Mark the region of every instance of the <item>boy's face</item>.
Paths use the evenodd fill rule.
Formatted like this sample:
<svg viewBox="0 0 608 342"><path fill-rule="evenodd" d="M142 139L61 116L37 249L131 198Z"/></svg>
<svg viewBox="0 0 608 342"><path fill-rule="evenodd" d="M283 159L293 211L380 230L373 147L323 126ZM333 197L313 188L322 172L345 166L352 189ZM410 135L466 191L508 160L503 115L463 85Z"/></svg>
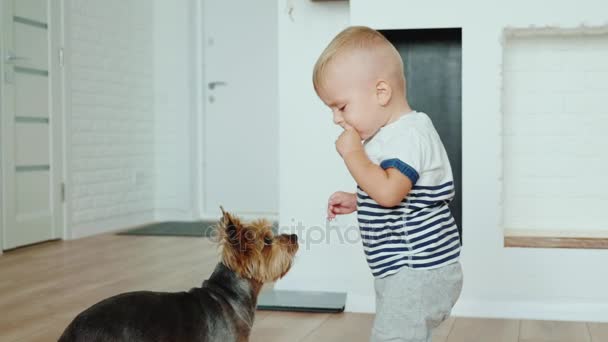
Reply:
<svg viewBox="0 0 608 342"><path fill-rule="evenodd" d="M350 125L357 131L363 140L370 138L386 123L387 119L383 116L375 85L375 80L371 79L365 69L365 63L361 63L361 59L339 57L326 67L322 87L318 94L322 101L332 110L334 123L344 128Z"/></svg>

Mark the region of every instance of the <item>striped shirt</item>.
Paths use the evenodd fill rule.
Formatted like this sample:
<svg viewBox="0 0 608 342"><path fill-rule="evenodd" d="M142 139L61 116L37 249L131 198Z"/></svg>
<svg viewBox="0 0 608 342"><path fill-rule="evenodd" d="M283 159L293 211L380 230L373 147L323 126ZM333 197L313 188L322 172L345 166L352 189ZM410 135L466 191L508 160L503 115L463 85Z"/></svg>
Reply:
<svg viewBox="0 0 608 342"><path fill-rule="evenodd" d="M404 115L396 121L382 128L372 138L365 142L365 150L371 160L385 169L392 167L400 171L412 181L413 187L399 205L390 208L381 206L358 186L357 191L357 216L366 259L374 277L382 278L395 273L402 267L421 269L429 269L441 267L458 261L460 250L460 240L457 226L448 205L454 197L455 192L451 169L445 150L436 131L427 115L419 112L412 112Z"/></svg>

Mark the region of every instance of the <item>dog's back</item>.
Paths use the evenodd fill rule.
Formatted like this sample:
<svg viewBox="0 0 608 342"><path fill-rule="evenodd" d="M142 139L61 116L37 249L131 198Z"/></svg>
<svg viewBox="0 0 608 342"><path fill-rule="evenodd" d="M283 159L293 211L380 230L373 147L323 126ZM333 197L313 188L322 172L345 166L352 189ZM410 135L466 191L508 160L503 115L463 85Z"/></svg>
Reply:
<svg viewBox="0 0 608 342"><path fill-rule="evenodd" d="M60 337L59 342L79 342L124 341L142 342L153 341L163 342L176 341L199 341L236 340L236 327L232 326L232 319L217 319L226 311L225 304L220 303L205 291L197 291L174 293L163 293L142 291L123 294L106 299L94 305L77 316ZM214 317L208 317L211 313Z"/></svg>

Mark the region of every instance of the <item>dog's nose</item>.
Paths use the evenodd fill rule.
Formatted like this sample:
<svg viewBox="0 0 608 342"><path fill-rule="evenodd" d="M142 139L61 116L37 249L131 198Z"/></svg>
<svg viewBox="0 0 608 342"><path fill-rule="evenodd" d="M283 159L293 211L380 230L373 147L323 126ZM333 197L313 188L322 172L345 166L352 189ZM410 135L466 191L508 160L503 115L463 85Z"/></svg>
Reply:
<svg viewBox="0 0 608 342"><path fill-rule="evenodd" d="M298 239L298 236L296 234L292 234L289 236L290 242L295 243L297 243Z"/></svg>

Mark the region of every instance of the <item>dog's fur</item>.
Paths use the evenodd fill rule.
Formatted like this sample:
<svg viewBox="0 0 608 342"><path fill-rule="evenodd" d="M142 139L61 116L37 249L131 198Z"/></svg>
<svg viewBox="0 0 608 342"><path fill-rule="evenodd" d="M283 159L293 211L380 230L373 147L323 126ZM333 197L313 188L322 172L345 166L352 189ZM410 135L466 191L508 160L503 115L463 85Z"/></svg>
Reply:
<svg viewBox="0 0 608 342"><path fill-rule="evenodd" d="M187 292L169 293L142 291L121 294L104 300L90 307L78 315L65 330L58 342L96 342L101 341L160 342L178 341L182 342L195 341L247 341L252 327L258 295L264 282L274 281L285 275L290 268L298 247L296 235L284 235L273 236L270 223L264 219L245 224L240 220L222 209L223 216L218 226L222 259L208 280L204 281L201 288L194 288Z"/></svg>

